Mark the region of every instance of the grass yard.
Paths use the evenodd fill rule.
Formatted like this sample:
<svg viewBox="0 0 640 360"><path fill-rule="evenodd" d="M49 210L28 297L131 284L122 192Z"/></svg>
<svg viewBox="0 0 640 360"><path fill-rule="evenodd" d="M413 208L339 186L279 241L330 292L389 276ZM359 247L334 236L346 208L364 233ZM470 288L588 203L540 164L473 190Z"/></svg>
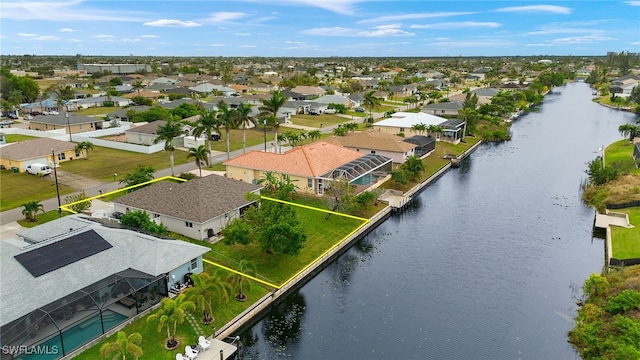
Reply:
<svg viewBox="0 0 640 360"><path fill-rule="evenodd" d="M27 228L31 228L36 226L42 224L58 219L60 216L57 210L53 210L48 212L35 214L37 221L28 221L25 219L19 220L18 223L22 226ZM69 212L63 211L62 214L63 217L72 214Z"/></svg>
<svg viewBox="0 0 640 360"><path fill-rule="evenodd" d="M623 228L615 226L611 226L612 246L612 253L614 258L619 259L640 258L640 207L634 207L632 208L617 209L613 212L625 213L628 214L630 223L635 226L632 228Z"/></svg>
<svg viewBox="0 0 640 360"><path fill-rule="evenodd" d="M111 113L120 109L120 107L90 107L88 108L79 110L75 113L79 115L89 116L104 115L106 116L107 114Z"/></svg>
<svg viewBox="0 0 640 360"><path fill-rule="evenodd" d="M605 158L605 163L607 166L611 165L615 162L620 161L633 161L632 155L634 147L632 143L627 140L629 139L625 139L614 142L606 147ZM640 169L634 167L631 171L631 173L640 174Z"/></svg>
<svg viewBox="0 0 640 360"><path fill-rule="evenodd" d="M6 134L5 137L7 143L13 143L36 138L36 137L26 135L16 134Z"/></svg>
<svg viewBox="0 0 640 360"><path fill-rule="evenodd" d="M53 175L40 177L25 173L14 173L9 170L0 170L0 192L2 195L0 198L0 211L4 211L20 207L26 202L31 200L40 201L48 200L57 196L55 182ZM61 199L66 194L76 192L73 188L59 184Z"/></svg>
<svg viewBox="0 0 640 360"><path fill-rule="evenodd" d="M225 245L222 241L212 245L212 251L204 255L207 259L232 268L242 259L250 261L256 265L257 273L266 280L279 286L303 268L362 224L361 220L335 215L330 216L329 219L325 220L326 213L297 206L296 211L301 224L306 229L308 238L301 252L296 256L277 254L267 254L259 248L258 244L242 245Z"/></svg>
<svg viewBox="0 0 640 360"><path fill-rule="evenodd" d="M350 119L336 115L331 114L317 115L296 115L291 117L291 122L296 125L318 128L322 126L329 126L344 123L350 121Z"/></svg>
<svg viewBox="0 0 640 360"><path fill-rule="evenodd" d="M170 167L169 153L164 151L152 154L145 154L120 150L97 146L93 146L93 150L89 150L88 156L88 160L79 159L62 163L60 166L62 170L78 175L103 181L113 181L113 174L117 173L120 180L124 177L125 174L134 172L137 166L141 164L150 165L156 170L164 169ZM187 159L188 152L177 150L174 153L175 165L182 164L193 161L192 159Z"/></svg>

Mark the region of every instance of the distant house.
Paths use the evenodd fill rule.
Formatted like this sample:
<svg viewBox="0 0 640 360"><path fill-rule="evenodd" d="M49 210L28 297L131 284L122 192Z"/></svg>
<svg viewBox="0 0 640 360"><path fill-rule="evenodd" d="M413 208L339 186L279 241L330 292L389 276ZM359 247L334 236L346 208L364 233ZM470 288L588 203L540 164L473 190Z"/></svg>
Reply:
<svg viewBox="0 0 640 360"><path fill-rule="evenodd" d="M179 82L178 81L177 79L172 79L165 77L160 77L150 81L150 86L154 85L155 84L161 84L165 85L169 84L171 85L175 85Z"/></svg>
<svg viewBox="0 0 640 360"><path fill-rule="evenodd" d="M464 126L464 122L460 120L454 119L449 120L441 117L422 112L418 113L396 112L389 118L388 118L373 124L374 129L393 134L403 133L405 136L426 135L424 132L411 130L416 125L422 124L428 127L432 125L443 127L444 134L429 134L438 140L450 141L455 143L461 141L461 130Z"/></svg>
<svg viewBox="0 0 640 360"><path fill-rule="evenodd" d="M155 140L157 137L157 131L158 127L166 125L166 121L162 120L151 122L146 124L133 127L125 131L126 142L129 143L143 145L153 145ZM175 139L174 142L177 140L179 139Z"/></svg>
<svg viewBox="0 0 640 360"><path fill-rule="evenodd" d="M105 102L112 102L116 106L126 106L130 104L131 100L127 98L122 97L110 96L101 96L97 97L89 97L70 101L79 109L84 109L92 107L103 107Z"/></svg>
<svg viewBox="0 0 640 360"><path fill-rule="evenodd" d="M323 141L325 141L364 153L378 154L392 159L394 163L404 163L407 157L415 154L416 145L404 141L403 137L376 130L348 133L344 136L334 136Z"/></svg>
<svg viewBox="0 0 640 360"><path fill-rule="evenodd" d="M353 101L346 96L336 95L325 95L313 100L314 102L326 105L331 104L336 104L343 105L347 108L351 108L355 107Z"/></svg>
<svg viewBox="0 0 640 360"><path fill-rule="evenodd" d="M288 175L294 183L298 192L322 195L333 180L347 179L353 184L358 185L362 189L375 183L379 177L390 173L392 169L392 159L376 154L364 154L323 141L310 144L294 148L282 154L256 151L252 151L225 162L227 177L252 183L265 178L268 172Z"/></svg>
<svg viewBox="0 0 640 360"><path fill-rule="evenodd" d="M246 199L247 193L259 194L260 186L216 175L201 177L183 183L159 182L132 192L113 201L116 211L123 213L130 211L143 210L149 214L150 218L163 223L170 230L192 238L202 240L210 238L220 233L221 229L225 227L228 221L240 217L249 206L256 201Z"/></svg>
<svg viewBox="0 0 640 360"><path fill-rule="evenodd" d="M3 279L0 283L0 302L2 306L0 329L2 346L10 347L23 354L17 358L32 358L30 349L57 349L56 354L51 352L41 358L58 359L135 316L151 308L170 295L170 290L191 274L203 272L202 255L209 251L208 247L173 239L164 239L129 230L114 227L82 215L71 215L19 232L16 237L0 240L0 258ZM13 281L4 281L5 277Z"/></svg>
<svg viewBox="0 0 640 360"><path fill-rule="evenodd" d="M201 94L209 94L216 88L215 85L208 83L203 83L193 87L188 88L192 91Z"/></svg>
<svg viewBox="0 0 640 360"><path fill-rule="evenodd" d="M48 138L35 138L13 143L0 147L0 165L6 169L10 169L14 167L18 168L20 172L24 172L26 167L31 164L37 163L52 166L54 159L57 164L76 158L80 155L75 153L75 143Z"/></svg>
<svg viewBox="0 0 640 360"><path fill-rule="evenodd" d="M30 120L30 129L35 130L46 131L63 129L65 133L80 133L103 129L103 120L97 118L80 115L73 113L61 113L57 115L39 115Z"/></svg>
<svg viewBox="0 0 640 360"><path fill-rule="evenodd" d="M421 108L421 111L425 113L441 116L457 116L459 111L459 110L463 108L463 103L460 101L448 101L450 102L435 103L426 105Z"/></svg>
<svg viewBox="0 0 640 360"><path fill-rule="evenodd" d="M112 120L114 119L120 121L129 121L132 120L128 118L128 113L132 111L137 113L144 112L150 109L152 107L145 105L141 105L139 106L135 106L119 109L113 112L107 114L107 119Z"/></svg>
<svg viewBox="0 0 640 360"><path fill-rule="evenodd" d="M300 85L291 89L292 92L312 97L318 97L324 95L325 95L326 91L323 88L315 86L306 86Z"/></svg>
<svg viewBox="0 0 640 360"><path fill-rule="evenodd" d="M623 97L629 97L634 87L638 86L638 80L632 77L625 77L623 78L619 78L611 82L610 91L618 96Z"/></svg>

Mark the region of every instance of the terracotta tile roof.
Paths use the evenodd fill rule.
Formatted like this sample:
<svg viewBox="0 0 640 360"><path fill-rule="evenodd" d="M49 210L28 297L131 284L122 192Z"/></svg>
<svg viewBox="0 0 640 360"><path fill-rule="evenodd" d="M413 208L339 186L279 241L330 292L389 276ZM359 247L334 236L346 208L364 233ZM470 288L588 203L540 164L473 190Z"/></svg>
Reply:
<svg viewBox="0 0 640 360"><path fill-rule="evenodd" d="M160 182L140 189L114 200L115 203L146 210L151 213L161 214L198 223L202 223L250 203L244 196L249 192L255 191L261 188L260 186L216 175L210 175L182 183Z"/></svg>
<svg viewBox="0 0 640 360"><path fill-rule="evenodd" d="M363 156L362 153L323 141L313 143L299 147L294 148L282 154L274 153L268 153L257 151L252 151L223 163L223 165L252 169L267 171L291 175L297 175L307 177L316 177L321 176L340 166Z"/></svg>
<svg viewBox="0 0 640 360"><path fill-rule="evenodd" d="M326 140L338 145L349 148L364 149L369 149L393 152L405 153L416 147L415 145L404 142L405 138L395 135L376 130L370 130L359 132L349 133L345 136L335 136Z"/></svg>
<svg viewBox="0 0 640 360"><path fill-rule="evenodd" d="M75 149L75 143L48 138L38 138L36 139L31 139L0 147L0 158L18 161L20 161L43 157L51 155L52 150L57 153Z"/></svg>

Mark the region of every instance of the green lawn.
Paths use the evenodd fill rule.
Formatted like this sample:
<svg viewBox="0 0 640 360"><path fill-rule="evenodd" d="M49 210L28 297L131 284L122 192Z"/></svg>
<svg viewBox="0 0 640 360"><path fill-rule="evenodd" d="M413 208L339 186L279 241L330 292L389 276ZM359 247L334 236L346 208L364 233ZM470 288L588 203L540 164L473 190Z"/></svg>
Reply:
<svg viewBox="0 0 640 360"><path fill-rule="evenodd" d="M25 219L19 220L18 223L22 226L27 228L31 228L36 226L42 224L58 219L60 216L58 210L53 210L48 212L35 214L37 221L29 221ZM63 216L66 216L72 213L64 211L60 214ZM64 200L61 201L64 203Z"/></svg>
<svg viewBox="0 0 640 360"><path fill-rule="evenodd" d="M634 208L617 209L613 212L625 213L628 214L630 223L635 226L632 228L623 228L615 226L611 226L612 248L612 253L614 258L619 259L640 258L640 207L632 207Z"/></svg>
<svg viewBox="0 0 640 360"><path fill-rule="evenodd" d="M9 170L0 170L0 192L3 196L0 196L0 211L4 211L15 208L22 207L20 206L30 200L41 201L57 197L55 182L53 175L40 177L25 173L14 173ZM60 193L62 198L67 194L75 192L75 189L59 184Z"/></svg>
<svg viewBox="0 0 640 360"><path fill-rule="evenodd" d="M120 109L120 107L90 107L90 108L78 110L76 114L87 116L106 115Z"/></svg>
<svg viewBox="0 0 640 360"><path fill-rule="evenodd" d="M326 213L299 207L295 207L300 222L307 233L308 238L300 254L296 256L277 254L267 254L259 248L258 244L242 245L226 245L221 241L212 246L212 251L204 255L208 260L216 262L232 268L242 259L248 260L255 264L259 275L266 280L276 285L282 284L301 269L312 262L319 256L363 223L361 220L335 215L330 216L329 219L325 219Z"/></svg>
<svg viewBox="0 0 640 360"><path fill-rule="evenodd" d="M80 159L65 162L60 165L62 170L82 176L103 181L113 181L113 174L117 173L120 181L125 174L134 172L136 167L141 164L150 165L156 170L170 168L169 153L164 151L151 154L144 154L97 146L93 146L93 150L89 150L88 156L88 160ZM175 165L183 164L192 161L192 159L187 159L188 152L177 150L174 152Z"/></svg>
<svg viewBox="0 0 640 360"><path fill-rule="evenodd" d="M325 126L329 126L343 123L351 121L350 119L336 115L331 114L317 115L296 115L291 117L291 122L296 125L312 127L316 128L320 128L320 125Z"/></svg>
<svg viewBox="0 0 640 360"><path fill-rule="evenodd" d="M26 135L16 134L6 134L5 137L7 143L13 143L36 138L36 137Z"/></svg>
<svg viewBox="0 0 640 360"><path fill-rule="evenodd" d="M612 165L615 161L632 161L632 158L634 146L628 139L624 139L615 142L607 146L606 145L605 161L606 166ZM640 174L640 169L634 167L631 172L632 173Z"/></svg>

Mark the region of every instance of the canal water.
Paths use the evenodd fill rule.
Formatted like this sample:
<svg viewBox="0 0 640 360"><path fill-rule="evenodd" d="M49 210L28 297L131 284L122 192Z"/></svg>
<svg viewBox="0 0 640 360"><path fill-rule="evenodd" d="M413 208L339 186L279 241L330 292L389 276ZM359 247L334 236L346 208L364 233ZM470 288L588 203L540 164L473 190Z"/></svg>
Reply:
<svg viewBox="0 0 640 360"><path fill-rule="evenodd" d="M483 145L456 169L452 169L418 195L412 209L388 219L319 274L241 334L243 359L271 359L287 357L294 359L579 359L578 355L567 342L567 332L572 328L577 291L591 272L601 272L604 262L604 241L593 237L594 210L581 202L579 188L587 162L599 156L598 148L621 138L617 130L620 124L636 122L632 114L611 110L593 103L590 87L583 83L570 83L554 90L536 110L523 116L512 125L512 141Z"/></svg>

